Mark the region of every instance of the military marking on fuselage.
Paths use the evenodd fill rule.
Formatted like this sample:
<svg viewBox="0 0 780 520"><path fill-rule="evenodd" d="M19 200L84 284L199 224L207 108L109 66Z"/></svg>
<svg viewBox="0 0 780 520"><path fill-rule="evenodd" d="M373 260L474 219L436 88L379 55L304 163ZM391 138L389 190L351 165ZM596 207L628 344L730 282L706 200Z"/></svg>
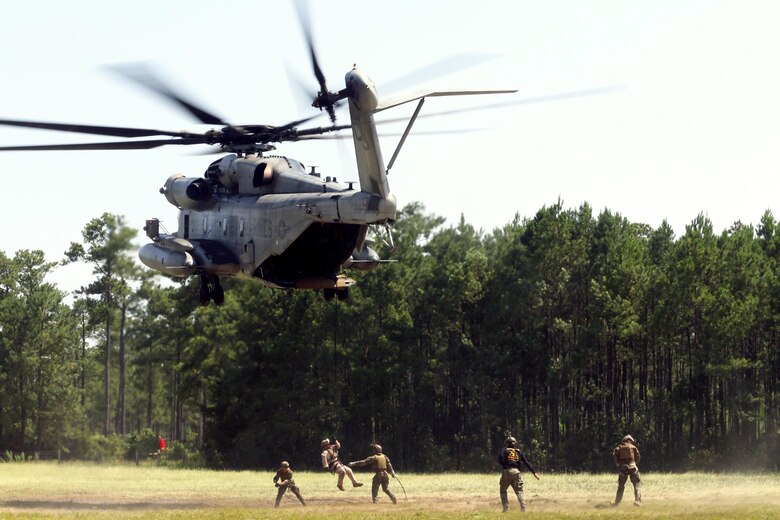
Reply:
<svg viewBox="0 0 780 520"><path fill-rule="evenodd" d="M282 219L277 226L276 229L279 238L284 239L290 230L290 227L286 225L284 221Z"/></svg>

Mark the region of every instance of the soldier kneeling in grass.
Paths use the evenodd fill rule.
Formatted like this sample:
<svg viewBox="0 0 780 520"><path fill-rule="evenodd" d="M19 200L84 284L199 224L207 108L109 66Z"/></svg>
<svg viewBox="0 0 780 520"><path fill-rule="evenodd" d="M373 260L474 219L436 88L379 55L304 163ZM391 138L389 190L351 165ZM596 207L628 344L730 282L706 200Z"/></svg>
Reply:
<svg viewBox="0 0 780 520"><path fill-rule="evenodd" d="M300 492L300 490L293 479L293 473L288 462L283 461L273 479L274 484L278 489L277 495L274 508L278 508L283 496L288 489L296 496L303 506L307 506Z"/></svg>

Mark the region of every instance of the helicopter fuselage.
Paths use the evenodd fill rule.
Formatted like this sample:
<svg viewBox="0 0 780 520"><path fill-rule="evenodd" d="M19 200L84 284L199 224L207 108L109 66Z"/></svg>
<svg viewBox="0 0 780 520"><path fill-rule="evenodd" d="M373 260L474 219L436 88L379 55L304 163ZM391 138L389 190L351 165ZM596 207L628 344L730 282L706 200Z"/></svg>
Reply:
<svg viewBox="0 0 780 520"><path fill-rule="evenodd" d="M354 189L353 183L341 184L331 177L322 178L314 172L307 172L301 162L281 156L243 155L232 154L212 163L203 178L188 178L181 175L172 175L161 190L170 203L180 208L179 231L172 235L160 235L155 225L147 224L147 233L154 242L142 247L138 254L145 265L171 275L184 277L196 274L213 277L228 276L256 278L273 287L343 289L353 282L341 272L350 265L361 268L375 267L377 256L365 243L368 225L395 221L397 201L389 188L373 116L378 103L375 87L366 74L354 68L345 77L345 96L348 100L360 188Z"/></svg>
<svg viewBox="0 0 780 520"><path fill-rule="evenodd" d="M153 243L143 246L138 255L146 265L171 275L184 277L195 274L257 278L272 287L318 288L340 288L350 284L350 280L339 273L351 259L370 254L364 242L368 225L395 219L395 199L353 189L353 184L340 184L333 178L306 171L302 163L285 157L239 156L231 155L211 164L204 178L186 178L181 175L171 176L162 190L170 202L181 208L178 220L179 230L173 235L152 234Z"/></svg>

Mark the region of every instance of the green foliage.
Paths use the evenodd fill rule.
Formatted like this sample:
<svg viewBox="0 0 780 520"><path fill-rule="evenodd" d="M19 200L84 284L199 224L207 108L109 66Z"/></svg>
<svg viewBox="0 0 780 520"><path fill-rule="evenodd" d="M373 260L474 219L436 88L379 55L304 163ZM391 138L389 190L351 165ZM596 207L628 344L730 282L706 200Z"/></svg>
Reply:
<svg viewBox="0 0 780 520"><path fill-rule="evenodd" d="M80 443L72 447L70 451L71 458L79 460L88 460L100 462L113 462L123 460L127 457L128 446L124 438L116 435L105 436L99 434L95 434L82 439Z"/></svg>
<svg viewBox="0 0 780 520"><path fill-rule="evenodd" d="M124 457L130 460L135 458L137 453L140 458L147 458L154 453L155 457L160 447L158 436L148 428L137 432L127 435L125 439L125 443L127 450Z"/></svg>
<svg viewBox="0 0 780 520"><path fill-rule="evenodd" d="M656 230L604 209L597 215L588 205L566 210L560 201L487 234L463 220L451 227L416 203L399 211L393 252L377 241L380 254L400 261L358 274L348 302L326 302L314 291L271 290L258 284L225 280L226 300L222 307L197 308L197 280L164 282L147 274L134 285L121 282L137 276L122 262L132 235L117 217L106 214L85 226L84 241L68 251L68 259L91 262L97 275L70 310L43 277L53 268L33 251L0 260L0 439L15 452L65 448L71 457L102 459L156 452L159 434L170 442L161 464L207 464L222 468L272 468L285 459L301 470L319 468L319 439L341 438L343 459L365 458L371 442L380 442L399 471L495 470L494 460L508 433L517 436L532 462L543 471L607 471L612 468L611 449L626 432L639 439L643 470L776 468L780 443L780 227L768 211L756 228L739 223L717 235L706 215L698 215L678 239L665 221ZM103 445L92 434L113 429L107 419L127 415L128 438L107 437Z"/></svg>

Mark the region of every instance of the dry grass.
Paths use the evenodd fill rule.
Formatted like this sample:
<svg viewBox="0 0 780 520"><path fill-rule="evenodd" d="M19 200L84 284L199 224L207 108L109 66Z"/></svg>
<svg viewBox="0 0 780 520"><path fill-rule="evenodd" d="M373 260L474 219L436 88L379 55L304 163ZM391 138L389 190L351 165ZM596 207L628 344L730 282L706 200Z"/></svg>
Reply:
<svg viewBox="0 0 780 520"><path fill-rule="evenodd" d="M358 474L368 485L341 492L335 488L336 478L326 473L297 472L295 477L309 505L305 510L289 492L278 511L273 509L275 494L271 472L187 470L147 467L43 463L0 464L0 518L209 518L410 518L421 519L456 518L460 519L501 518L498 494L498 473L490 475L476 474L399 475L408 494L408 501L397 481L391 481L391 487L400 500L396 507L380 492L380 503L372 504L370 500L370 474ZM532 518L618 518L630 515L634 518L732 518L741 520L780 518L780 474L718 474L692 473L680 475L650 473L643 475L644 506L635 509L631 504L632 491L629 483L623 504L618 508L608 506L615 493L616 476L603 474L542 475L542 481L525 478L526 497ZM516 502L512 502L512 512L517 511Z"/></svg>

